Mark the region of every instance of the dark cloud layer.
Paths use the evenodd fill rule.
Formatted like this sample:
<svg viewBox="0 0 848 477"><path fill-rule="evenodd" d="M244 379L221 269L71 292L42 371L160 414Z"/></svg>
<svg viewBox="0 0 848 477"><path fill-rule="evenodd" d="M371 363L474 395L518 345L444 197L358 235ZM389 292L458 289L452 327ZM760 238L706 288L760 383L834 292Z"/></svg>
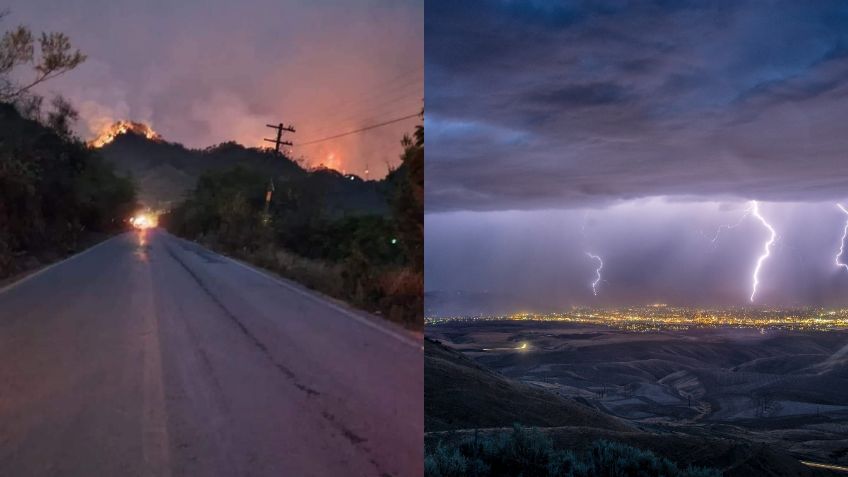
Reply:
<svg viewBox="0 0 848 477"><path fill-rule="evenodd" d="M613 1L523 2L487 0L457 2L440 0L427 2L425 36L428 153L426 194L428 211L569 208L658 195L697 198L754 198L772 201L820 201L842 197L848 189L848 135L843 131L848 117L848 4L840 1L800 2L633 2Z"/></svg>
<svg viewBox="0 0 848 477"><path fill-rule="evenodd" d="M37 30L65 31L90 59L72 73L45 85L44 93L57 92L68 96L82 113L78 132L87 139L107 123L121 118L148 122L167 139L200 148L232 139L254 147L268 134L265 123L293 123L299 131L293 138L296 144L420 111L423 94L423 4L417 0L313 0L203 0L170 1L96 0L19 0L4 4L12 12L0 27L23 23ZM414 119L316 146L295 147L293 154L314 165L321 163L361 175L368 164L374 177L384 175L388 164L397 165L402 134L413 130Z"/></svg>

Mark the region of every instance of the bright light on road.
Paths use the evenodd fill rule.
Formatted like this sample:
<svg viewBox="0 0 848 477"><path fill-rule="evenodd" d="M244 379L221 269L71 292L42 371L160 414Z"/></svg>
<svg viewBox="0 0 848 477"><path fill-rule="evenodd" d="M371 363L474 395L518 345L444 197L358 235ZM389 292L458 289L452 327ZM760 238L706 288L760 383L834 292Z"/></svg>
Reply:
<svg viewBox="0 0 848 477"><path fill-rule="evenodd" d="M156 227L158 223L158 219L155 215L144 213L140 213L129 219L130 224L137 229L143 230L146 229Z"/></svg>

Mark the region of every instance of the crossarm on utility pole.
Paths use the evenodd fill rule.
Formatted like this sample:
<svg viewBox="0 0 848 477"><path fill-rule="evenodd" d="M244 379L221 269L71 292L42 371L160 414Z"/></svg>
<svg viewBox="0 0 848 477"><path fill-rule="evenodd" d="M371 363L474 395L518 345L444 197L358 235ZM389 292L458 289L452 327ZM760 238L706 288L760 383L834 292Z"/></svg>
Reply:
<svg viewBox="0 0 848 477"><path fill-rule="evenodd" d="M263 138L264 141L270 142L275 144L275 151L278 155L280 152L280 146L282 145L293 146L292 142L288 141L282 141L282 135L283 131L291 132L294 133L295 131L294 127L290 125L286 127L282 122L276 125L267 124L266 127L276 130L276 139L271 139Z"/></svg>

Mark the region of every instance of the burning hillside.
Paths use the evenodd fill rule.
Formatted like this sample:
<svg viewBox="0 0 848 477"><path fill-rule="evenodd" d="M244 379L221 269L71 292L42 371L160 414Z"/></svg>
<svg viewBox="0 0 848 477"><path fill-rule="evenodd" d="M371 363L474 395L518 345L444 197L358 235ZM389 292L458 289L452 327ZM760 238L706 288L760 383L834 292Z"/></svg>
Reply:
<svg viewBox="0 0 848 477"><path fill-rule="evenodd" d="M152 140L161 141L162 137L152 129L149 125L142 123L130 121L118 121L106 127L98 134L96 138L88 142L88 145L95 148L100 148L112 142L119 135L131 132L145 137Z"/></svg>

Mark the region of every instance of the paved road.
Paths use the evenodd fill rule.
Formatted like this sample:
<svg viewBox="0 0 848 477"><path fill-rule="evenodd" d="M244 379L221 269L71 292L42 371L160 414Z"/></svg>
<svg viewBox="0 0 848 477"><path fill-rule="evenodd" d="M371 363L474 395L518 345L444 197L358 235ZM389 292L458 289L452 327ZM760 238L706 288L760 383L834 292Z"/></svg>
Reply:
<svg viewBox="0 0 848 477"><path fill-rule="evenodd" d="M0 292L0 475L103 475L406 476L423 474L423 352L419 341L406 332L324 300L297 286L273 278L159 230L123 234Z"/></svg>

